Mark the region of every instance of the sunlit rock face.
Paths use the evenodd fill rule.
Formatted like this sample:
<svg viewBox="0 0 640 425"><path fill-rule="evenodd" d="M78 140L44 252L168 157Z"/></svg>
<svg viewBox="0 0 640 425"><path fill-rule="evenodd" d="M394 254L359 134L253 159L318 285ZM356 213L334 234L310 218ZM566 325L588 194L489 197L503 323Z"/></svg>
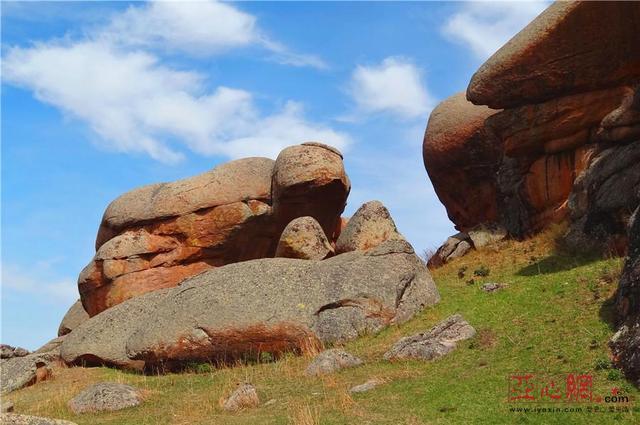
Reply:
<svg viewBox="0 0 640 425"><path fill-rule="evenodd" d="M552 5L483 64L471 79L465 98L460 94L454 95L435 108L429 120L423 144L425 166L436 191L457 229L465 232L480 225L490 224L504 227L510 236L520 238L535 233L549 224L569 219L570 225L566 240L575 247L618 252L626 248L626 227L630 215L640 201L635 189L640 183L640 32L640 2L560 2Z"/></svg>
<svg viewBox="0 0 640 425"><path fill-rule="evenodd" d="M78 284L83 306L91 316L131 298L153 290L174 287L187 278L222 265L258 258L273 257L282 231L291 220L303 216L313 217L324 231L328 240L335 243L341 226L341 217L350 188L340 152L316 142L285 148L275 161L265 158L248 158L229 162L197 176L169 183L155 184L132 190L113 201L105 211L96 240L96 255L80 274Z"/></svg>

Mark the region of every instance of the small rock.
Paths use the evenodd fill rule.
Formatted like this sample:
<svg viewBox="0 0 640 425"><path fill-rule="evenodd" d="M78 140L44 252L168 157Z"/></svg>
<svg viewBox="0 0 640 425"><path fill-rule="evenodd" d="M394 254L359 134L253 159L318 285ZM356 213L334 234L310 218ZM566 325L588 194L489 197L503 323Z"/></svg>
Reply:
<svg viewBox="0 0 640 425"><path fill-rule="evenodd" d="M136 406L140 404L142 400L139 390L129 385L110 382L103 382L92 385L88 387L69 401L68 405L71 410L76 414L91 412L110 411L114 411Z"/></svg>
<svg viewBox="0 0 640 425"><path fill-rule="evenodd" d="M223 409L227 411L237 411L246 408L251 408L259 406L259 398L255 386L249 383L238 384L238 388L223 402Z"/></svg>
<svg viewBox="0 0 640 425"><path fill-rule="evenodd" d="M339 349L329 349L318 354L307 368L305 372L307 376L316 376L333 373L341 369L358 366L362 364L362 360L343 350Z"/></svg>
<svg viewBox="0 0 640 425"><path fill-rule="evenodd" d="M365 251L376 247L386 241L394 239L404 239L400 234L389 212L380 201L371 201L362 205L351 218L341 233L336 243L336 253L341 253L353 251Z"/></svg>
<svg viewBox="0 0 640 425"><path fill-rule="evenodd" d="M359 393L366 392L372 389L381 384L382 384L382 381L377 379L371 379L362 384L358 385L355 386L350 389L350 393Z"/></svg>
<svg viewBox="0 0 640 425"><path fill-rule="evenodd" d="M507 232L505 228L499 225L480 225L469 231L468 232L469 237L473 243L473 246L477 249L479 249L504 239L507 237Z"/></svg>
<svg viewBox="0 0 640 425"><path fill-rule="evenodd" d="M14 411L14 403L8 400L3 400L1 404L1 407L0 412L3 413L10 413Z"/></svg>
<svg viewBox="0 0 640 425"><path fill-rule="evenodd" d="M271 399L269 400L263 404L264 407L269 406L274 404L278 401L275 399Z"/></svg>
<svg viewBox="0 0 640 425"><path fill-rule="evenodd" d="M504 287L502 284L496 283L484 283L486 284L482 285L481 289L486 292L494 292L499 290L503 288Z"/></svg>
<svg viewBox="0 0 640 425"><path fill-rule="evenodd" d="M418 334L400 339L384 356L385 360L406 359L414 359L433 360L443 356L454 350L457 346L457 342L468 339L474 336L476 332L475 329L464 320L461 315L455 314L446 319L435 326L427 332Z"/></svg>
<svg viewBox="0 0 640 425"><path fill-rule="evenodd" d="M23 348L19 347L15 347L5 344L0 344L0 359L7 359L17 357L23 357L29 354L29 351Z"/></svg>
<svg viewBox="0 0 640 425"><path fill-rule="evenodd" d="M293 258L312 260L321 260L327 257L333 250L321 226L313 217L307 216L294 219L286 226L280 237L275 254L276 257Z"/></svg>
<svg viewBox="0 0 640 425"><path fill-rule="evenodd" d="M0 423L4 425L77 425L76 423L64 420L47 418L34 416L17 414L9 413L2 413L0 416Z"/></svg>

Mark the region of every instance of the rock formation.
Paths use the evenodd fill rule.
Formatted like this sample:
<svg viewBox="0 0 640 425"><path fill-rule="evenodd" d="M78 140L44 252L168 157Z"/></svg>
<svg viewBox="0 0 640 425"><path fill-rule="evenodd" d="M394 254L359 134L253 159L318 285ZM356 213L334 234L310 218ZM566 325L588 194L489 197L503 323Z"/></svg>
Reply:
<svg viewBox="0 0 640 425"><path fill-rule="evenodd" d="M630 214L640 201L634 188L640 184L640 35L640 2L594 2L578 1L554 3L484 63L471 79L466 95L456 94L435 108L429 120L423 146L425 165L436 192L459 231L467 232L479 225L500 225L511 237L522 238L538 231L550 223L569 219L571 224L566 240L575 247L607 251L620 251L626 245L625 230Z"/></svg>
<svg viewBox="0 0 640 425"><path fill-rule="evenodd" d="M328 240L335 241L340 225L340 214L344 208L351 185L343 167L342 156L336 149L317 143L307 143L284 149L275 161L264 158L246 158L223 164L201 175L170 183L151 185L132 190L113 201L105 211L96 240L96 255L79 276L78 285L82 303L87 313L91 316L131 298L153 290L173 287L185 279L212 268L250 259L273 257L281 232L292 219L303 216L313 217L321 226Z"/></svg>
<svg viewBox="0 0 640 425"><path fill-rule="evenodd" d="M356 338L362 333L375 332L392 323L403 323L423 308L438 302L439 295L425 266L406 241L395 239L383 242L371 250L347 252L322 261L281 258L258 259L214 268L185 281L177 287L152 292L130 299L91 318L67 336L61 347L61 355L67 363L105 364L131 368L174 368L190 361L206 361L226 363L244 359L258 358L263 351L277 357L281 352L306 350L327 342L338 342Z"/></svg>
<svg viewBox="0 0 640 425"><path fill-rule="evenodd" d="M629 255L625 264L616 296L616 305L618 321L621 326L610 342L615 364L623 370L626 375L636 386L640 386L640 208L635 212L630 231Z"/></svg>

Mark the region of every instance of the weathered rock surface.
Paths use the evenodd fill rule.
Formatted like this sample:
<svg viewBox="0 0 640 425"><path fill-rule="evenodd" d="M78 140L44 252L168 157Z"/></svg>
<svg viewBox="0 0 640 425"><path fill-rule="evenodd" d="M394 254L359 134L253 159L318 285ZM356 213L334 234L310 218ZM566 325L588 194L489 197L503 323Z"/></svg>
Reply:
<svg viewBox="0 0 640 425"><path fill-rule="evenodd" d="M355 367L363 364L362 360L355 356L341 349L329 349L318 354L308 366L305 371L305 374L309 376L317 376L329 374L336 372L341 369Z"/></svg>
<svg viewBox="0 0 640 425"><path fill-rule="evenodd" d="M382 384L384 382L378 379L371 379L362 384L357 385L353 387L348 391L351 393L360 393L369 391Z"/></svg>
<svg viewBox="0 0 640 425"><path fill-rule="evenodd" d="M342 231L336 243L336 253L343 253L353 251L365 251L376 247L386 241L393 240L404 240L403 236L399 233L395 224L389 212L383 204L379 201L369 201L361 206L349 220L346 226Z"/></svg>
<svg viewBox="0 0 640 425"><path fill-rule="evenodd" d="M463 319L461 315L457 314L446 319L435 326L427 332L400 339L389 351L384 354L385 360L408 359L434 360L447 354L456 348L459 341L465 340L473 337L476 333L475 329Z"/></svg>
<svg viewBox="0 0 640 425"><path fill-rule="evenodd" d="M15 347L5 344L0 344L0 359L9 359L15 357L23 357L29 354L29 351L23 348L19 347Z"/></svg>
<svg viewBox="0 0 640 425"><path fill-rule="evenodd" d="M149 314L155 309L155 303L159 302L166 294L168 290L158 290L140 297L133 298L112 308L108 309L86 321L67 336L60 348L60 356L66 363L71 364L91 366L103 365L140 370L144 367L144 362L130 359L126 351L126 342L133 332L139 327L144 325L149 318Z"/></svg>
<svg viewBox="0 0 640 425"><path fill-rule="evenodd" d="M556 2L518 34L485 63L473 77L467 90L467 101L459 94L447 99L432 112L425 135L423 150L425 165L436 192L457 229L469 234L476 226L497 225L506 230L507 236L524 238L552 224L568 219L574 224L568 236L570 244L605 251L622 251L625 244L620 229L625 227L629 214L639 203L631 188L634 184L638 160L633 156L640 139L640 41L637 29L640 18L640 3L582 2ZM595 160L608 155L612 158L607 170ZM615 167L614 157L631 155ZM597 199L606 197L607 208L603 208Z"/></svg>
<svg viewBox="0 0 640 425"><path fill-rule="evenodd" d="M46 379L49 377L52 364L59 360L59 356L55 353L35 353L20 357L15 357L0 361L0 393L5 394Z"/></svg>
<svg viewBox="0 0 640 425"><path fill-rule="evenodd" d="M106 411L115 411L139 405L142 401L142 397L139 390L129 385L112 382L101 382L89 386L69 401L68 406L75 414L92 413Z"/></svg>
<svg viewBox="0 0 640 425"><path fill-rule="evenodd" d="M80 300L78 300L71 306L63 318L59 326L58 333L59 337L67 334L77 327L89 318L88 314L85 310Z"/></svg>
<svg viewBox="0 0 640 425"><path fill-rule="evenodd" d="M630 243L628 257L626 261L616 295L616 307L620 328L611 340L610 344L613 354L614 362L636 386L640 386L640 208L635 212L629 232Z"/></svg>
<svg viewBox="0 0 640 425"><path fill-rule="evenodd" d="M10 413L2 413L0 416L0 423L4 425L78 425L75 423L70 421L26 415Z"/></svg>
<svg viewBox="0 0 640 425"><path fill-rule="evenodd" d="M257 407L260 402L256 387L249 383L238 384L238 388L223 402L223 409L227 411L236 411L244 409Z"/></svg>
<svg viewBox="0 0 640 425"><path fill-rule="evenodd" d="M34 350L34 354L48 354L52 356L60 356L60 347L65 338L65 335L62 336L58 337L51 340L46 343L35 351Z"/></svg>
<svg viewBox="0 0 640 425"><path fill-rule="evenodd" d="M286 226L279 240L275 255L276 257L306 259L313 260L321 260L333 253L333 249L326 236L322 228L314 218L306 216L295 219Z"/></svg>
<svg viewBox="0 0 640 425"><path fill-rule="evenodd" d="M472 242L474 249L480 249L500 241L507 237L507 232L502 226L496 225L482 224L468 231L468 235Z"/></svg>
<svg viewBox="0 0 640 425"><path fill-rule="evenodd" d="M588 91L620 85L635 80L640 72L640 36L636 30L640 25L640 5L635 2L600 2L578 1L574 2L557 2L553 4L484 63L472 78L467 91L467 96L473 103L487 105L494 108L502 108L535 103L561 95Z"/></svg>
<svg viewBox="0 0 640 425"><path fill-rule="evenodd" d="M126 193L111 203L106 210L97 237L95 258L81 273L78 282L82 304L91 317L123 301L147 292L175 286L185 279L212 268L236 262L273 256L280 236L286 225L297 217L310 216L317 220L328 239L333 240L350 188L340 154L333 149L316 143L289 147L283 150L276 161L264 158L246 158L221 165L204 174L170 183L149 185Z"/></svg>
<svg viewBox="0 0 640 425"><path fill-rule="evenodd" d="M127 367L141 367L136 361L146 362L148 366L172 366L187 361L228 361L259 355L260 351L276 354L285 351L298 351L316 345L318 341L331 342L352 339L363 333L376 331L391 323L403 323L424 307L437 303L439 296L427 269L405 240L390 240L371 250L346 253L321 261L280 258L261 259L228 265L207 271L184 282L178 287L146 294L124 302L88 320L66 337L61 349L63 360L72 363L103 363Z"/></svg>
<svg viewBox="0 0 640 425"><path fill-rule="evenodd" d="M631 213L640 203L640 141L633 143L614 146L604 150L593 159L588 167L577 179L570 195L568 204L571 213L572 223L566 237L568 244L576 250L586 250L622 254L627 244L627 229Z"/></svg>
<svg viewBox="0 0 640 425"><path fill-rule="evenodd" d="M486 283L481 286L481 290L485 292L489 292L490 293L495 292L504 288L504 285L500 284L501 283L489 282L491 283Z"/></svg>

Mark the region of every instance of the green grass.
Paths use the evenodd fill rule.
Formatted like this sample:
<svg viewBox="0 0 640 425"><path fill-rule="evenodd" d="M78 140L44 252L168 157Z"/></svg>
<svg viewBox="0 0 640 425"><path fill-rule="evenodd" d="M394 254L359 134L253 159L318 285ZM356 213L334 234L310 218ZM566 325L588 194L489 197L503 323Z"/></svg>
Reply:
<svg viewBox="0 0 640 425"><path fill-rule="evenodd" d="M432 273L443 298L437 306L427 309L409 322L347 344L345 348L365 360L366 365L323 378L307 378L303 372L310 358L289 356L275 362L221 369L195 365L191 373L145 376L104 368L85 369L79 368L59 369L53 379L9 395L18 412L68 419L80 424L488 424L632 424L640 422L640 411L629 413L511 413L508 408L524 405L507 402L508 376L514 372L554 373L573 372L593 375L593 393L608 396L613 387L620 388L623 394L637 398L640 393L622 378L618 371L610 368L607 342L614 332L610 324L612 306L610 302L622 263L621 259L594 260L562 254L551 254L553 237L549 234L522 243L504 242L495 250L475 252ZM435 362L406 361L391 363L381 360L382 355L399 337L426 330L449 315L460 312L479 332L476 338L461 343L456 351ZM130 383L146 390L146 400L140 407L112 413L76 416L67 409L66 402L85 386L101 380L112 380ZM248 381L257 386L262 402L275 399L270 405L233 414L222 411L218 402L241 381ZM386 383L369 392L350 396L347 389L372 378L384 379ZM495 293L485 293L479 289L484 282L500 282L508 287ZM580 407L561 403L534 406ZM465 276L459 278L458 271L466 266Z"/></svg>

